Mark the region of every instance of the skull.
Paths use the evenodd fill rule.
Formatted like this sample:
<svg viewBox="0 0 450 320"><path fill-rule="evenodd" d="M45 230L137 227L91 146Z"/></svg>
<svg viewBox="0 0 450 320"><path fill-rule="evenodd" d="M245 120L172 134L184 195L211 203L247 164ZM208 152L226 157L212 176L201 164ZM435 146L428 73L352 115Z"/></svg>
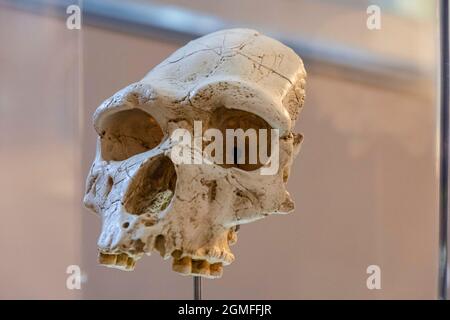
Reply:
<svg viewBox="0 0 450 320"><path fill-rule="evenodd" d="M301 59L288 47L253 30L243 29L231 29L213 33L190 42L153 69L140 81L130 85L102 103L93 116L95 129L98 134L97 153L87 179L84 204L102 217L102 230L98 241L99 263L124 270L133 270L136 262L144 255L156 251L164 258L173 258L173 271L183 274L215 278L222 276L222 268L235 260L229 246L237 241L236 233L239 225L257 220L272 214L286 214L295 208L286 186L292 162L300 147L302 135L291 132L303 103L306 73ZM227 129L276 129L279 135L257 136L256 149L269 140L269 153L278 152L277 160L250 162L247 151L243 161L236 161L237 148L234 138L223 145L224 154L233 149L233 162L197 161L182 163L173 160L173 149L183 145L172 136L179 129L192 134L194 140L200 135L200 144L193 144L194 155L199 153L206 158L204 150L208 143L205 133L211 128L226 135ZM276 161L276 170L270 174L261 173ZM251 150L251 142L248 136L241 148ZM200 122L202 126L196 133L195 122Z"/></svg>

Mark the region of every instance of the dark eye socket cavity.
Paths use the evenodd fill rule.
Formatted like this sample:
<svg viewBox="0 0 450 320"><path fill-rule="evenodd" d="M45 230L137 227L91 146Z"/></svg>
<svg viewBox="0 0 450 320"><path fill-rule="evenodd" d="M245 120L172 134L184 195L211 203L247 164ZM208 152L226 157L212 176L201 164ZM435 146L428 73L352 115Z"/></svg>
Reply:
<svg viewBox="0 0 450 320"><path fill-rule="evenodd" d="M229 109L224 107L220 107L214 111L209 123L208 128L218 129L222 133L223 141L223 159L219 165L225 168L238 168L245 171L252 171L260 168L264 163L260 156L260 149L264 143L266 147L261 151L266 153L266 157L270 157L271 153L271 126L262 118L252 113L235 109ZM260 135L260 130L266 130L266 135ZM227 130L231 129L231 134L227 134ZM240 128L243 135L238 133ZM266 138L264 141L259 138Z"/></svg>
<svg viewBox="0 0 450 320"><path fill-rule="evenodd" d="M129 158L135 155L152 149L159 145L163 139L164 134L161 128L155 119L147 113L139 109L120 111L108 116L103 121L100 129L101 149L102 158L107 161L121 161Z"/></svg>

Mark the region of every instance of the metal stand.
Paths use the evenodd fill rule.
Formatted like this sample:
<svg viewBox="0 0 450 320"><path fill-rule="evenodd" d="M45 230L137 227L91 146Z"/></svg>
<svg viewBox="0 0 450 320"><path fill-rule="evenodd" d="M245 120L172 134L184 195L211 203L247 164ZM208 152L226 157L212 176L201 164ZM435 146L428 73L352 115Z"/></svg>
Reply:
<svg viewBox="0 0 450 320"><path fill-rule="evenodd" d="M438 297L443 300L447 299L448 287L448 250L449 204L448 200L449 192L449 146L450 142L449 120L450 113L449 106L449 88L450 84L449 73L450 64L449 55L449 0L441 0L439 5L440 21L440 49L441 53L440 70L440 169L440 185L439 187L440 195L439 240L439 270Z"/></svg>
<svg viewBox="0 0 450 320"><path fill-rule="evenodd" d="M202 300L201 293L202 290L201 277L197 276L194 276L193 279L193 288L194 300Z"/></svg>

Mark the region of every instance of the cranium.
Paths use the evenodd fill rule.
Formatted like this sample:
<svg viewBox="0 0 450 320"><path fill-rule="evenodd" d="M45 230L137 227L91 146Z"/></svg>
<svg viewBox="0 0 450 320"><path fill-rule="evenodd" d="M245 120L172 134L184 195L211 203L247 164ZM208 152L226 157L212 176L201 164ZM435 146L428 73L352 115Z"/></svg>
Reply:
<svg viewBox="0 0 450 320"><path fill-rule="evenodd" d="M197 275L212 278L221 277L223 267L235 259L228 246L236 242L237 226L274 214L290 213L295 208L286 186L292 162L301 144L302 136L291 131L303 104L306 73L301 59L288 47L253 30L243 29L231 29L213 33L192 41L178 50L148 73L141 81L130 85L102 103L94 115L94 127L98 134L97 153L88 177L84 204L102 217L102 228L98 243L100 264L132 271L136 261L146 254L157 251L165 258L173 257L173 270L186 275ZM174 131L181 128L194 134L194 121L202 121L202 132L212 127L223 132L227 129L279 129L277 169L273 174L262 175L260 170L270 165L266 162L219 164L212 162L187 164L174 163L171 152L177 143L172 136ZM250 139L244 147L249 148Z"/></svg>

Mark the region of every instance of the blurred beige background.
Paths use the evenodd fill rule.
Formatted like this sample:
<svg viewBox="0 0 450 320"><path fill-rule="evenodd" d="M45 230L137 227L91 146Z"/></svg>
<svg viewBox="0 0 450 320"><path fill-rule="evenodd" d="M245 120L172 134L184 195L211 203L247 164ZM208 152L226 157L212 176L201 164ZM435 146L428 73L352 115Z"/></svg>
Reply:
<svg viewBox="0 0 450 320"><path fill-rule="evenodd" d="M435 20L386 14L382 29L374 33L365 27L365 8L333 5L332 1L314 5L313 1L285 2L278 9L261 5L257 15L251 13L251 4L245 3L239 11L232 8L239 5L209 6L204 2L169 1L175 4L200 8L247 26L263 26L267 29L339 43L405 59L427 71L420 83L407 83L408 90L399 90L382 83L373 85L318 66L308 68L307 101L297 128L306 138L293 168L288 187L296 203L296 212L287 216L273 216L255 223L242 226L237 244L232 248L237 260L226 269L221 280L204 280L204 297L212 299L409 299L436 299L437 270L438 202L436 169L437 119L434 87L436 47ZM0 7L0 39L7 44L0 48L0 137L1 199L0 248L5 262L0 265L0 298L133 298L190 299L192 295L192 280L170 272L170 263L155 255L142 259L133 274L96 266L96 242L102 221L81 206L85 177L95 152L95 134L90 121L91 114L103 100L130 83L139 80L147 71L184 43L136 36L85 25L81 32L66 29L64 19ZM67 290L66 285L66 267L73 264L79 265L86 276L81 290ZM382 290L368 290L366 267L379 264L382 272Z"/></svg>

